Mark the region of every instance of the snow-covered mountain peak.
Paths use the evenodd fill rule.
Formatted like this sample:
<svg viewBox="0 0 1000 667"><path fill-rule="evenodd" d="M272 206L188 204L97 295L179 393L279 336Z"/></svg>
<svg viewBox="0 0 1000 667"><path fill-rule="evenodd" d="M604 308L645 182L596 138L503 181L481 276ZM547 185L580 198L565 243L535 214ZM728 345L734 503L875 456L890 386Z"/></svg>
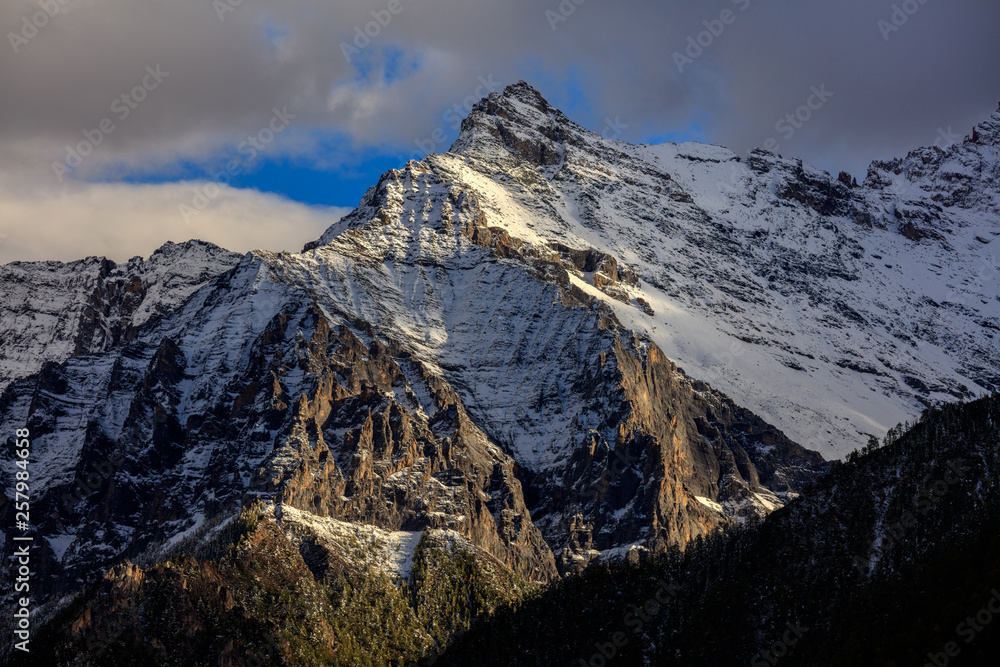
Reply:
<svg viewBox="0 0 1000 667"><path fill-rule="evenodd" d="M706 380L781 428L794 439L829 455L841 455L933 402L971 396L1000 384L993 329L1000 328L1000 304L989 284L999 272L989 246L1000 233L1000 163L996 146L984 143L994 120L982 124L975 137L947 148L918 149L902 159L874 163L863 186L792 159L757 149L742 157L723 147L696 143L635 146L588 131L555 110L531 87L521 82L477 103L451 150L388 172L365 196L360 205L307 249L338 241L340 253L353 243L375 258L440 258L474 237L506 259L557 263L574 285L609 308L624 328L642 332L693 377ZM461 200L461 222L446 233ZM486 255L460 252L464 262ZM612 279L596 265L614 267Z"/></svg>
<svg viewBox="0 0 1000 667"><path fill-rule="evenodd" d="M167 244L147 259L0 266L0 428L31 427L42 485L46 568L67 575L48 594L85 581L94 566L175 544L260 496L342 522L370 524L390 533L455 529L515 570L540 580L642 547L657 550L776 509L826 468L820 456L794 443L838 457L928 405L1000 387L1000 308L991 246L1000 235L995 146L968 141L878 165L866 186L759 149L744 157L720 147L696 143L635 146L584 130L521 82L476 104L452 150L387 171L351 212L300 253L257 251L242 256L202 243ZM75 500L70 491L97 468L98 488Z"/></svg>
<svg viewBox="0 0 1000 667"><path fill-rule="evenodd" d="M905 158L872 162L864 183L864 191L871 204L874 216L890 223L895 219L900 232L910 239L917 241L928 239L949 250L967 241L963 238L970 231L983 242L1000 229L997 218L1000 207L1000 109L973 129L971 135L943 149L937 146L919 148L908 153Z"/></svg>
<svg viewBox="0 0 1000 667"><path fill-rule="evenodd" d="M476 104L462 124L460 135L449 149L451 153L476 156L486 159L500 159L510 154L542 168L557 167L563 162L566 145L585 146L601 138L574 122L552 106L531 86L522 81L507 87L502 93L493 93Z"/></svg>

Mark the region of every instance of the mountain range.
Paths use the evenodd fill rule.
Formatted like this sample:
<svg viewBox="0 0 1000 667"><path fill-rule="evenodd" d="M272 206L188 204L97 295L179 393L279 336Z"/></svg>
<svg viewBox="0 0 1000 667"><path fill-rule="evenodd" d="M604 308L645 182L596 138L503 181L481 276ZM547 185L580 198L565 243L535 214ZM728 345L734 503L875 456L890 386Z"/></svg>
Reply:
<svg viewBox="0 0 1000 667"><path fill-rule="evenodd" d="M908 463L892 482L877 437L901 451L902 421L1000 388L1000 311L993 244L1000 233L1000 110L959 143L873 164L862 184L762 150L743 156L707 144L632 145L584 130L522 81L475 104L450 150L385 173L355 209L298 253L254 251L242 256L200 241L164 245L147 260L16 263L0 266L0 421L4 432L30 431L35 602L57 664L167 664L176 650L191 660L205 652L234 664L396 664L442 654L468 629L468 647L529 601L562 595L560 586L634 566L702 582L705 573L684 561L712 556L750 566L761 533L778 535L761 547L769 557L802 539L808 511L830 535L825 548L883 530L868 524L837 533L830 525L915 487L937 463L933 448L894 454ZM847 468L835 461L868 442L864 467L878 481L863 494L836 492ZM992 480L996 441L974 440L982 479ZM953 516L967 521L993 483L982 482ZM3 497L10 499L15 461L4 460ZM740 652L752 645L748 628L731 646ZM15 508L8 501L0 510L11 526ZM811 590L840 590L825 579Z"/></svg>

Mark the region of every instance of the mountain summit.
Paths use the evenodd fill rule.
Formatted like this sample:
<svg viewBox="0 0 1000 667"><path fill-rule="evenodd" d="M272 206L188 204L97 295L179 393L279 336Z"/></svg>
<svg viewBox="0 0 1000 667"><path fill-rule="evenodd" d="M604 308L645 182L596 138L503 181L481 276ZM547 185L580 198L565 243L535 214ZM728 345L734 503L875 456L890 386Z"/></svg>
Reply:
<svg viewBox="0 0 1000 667"><path fill-rule="evenodd" d="M412 169L429 171L473 197L486 225L503 230L529 251L543 254L557 248L594 252L613 258L618 269L636 281L613 284L581 274L579 287L605 303L627 328L643 332L692 376L705 379L792 436L836 457L937 402L970 397L1000 385L993 327L1000 326L1000 310L990 287L998 272L991 246L997 235L997 182L1000 156L987 139L992 120L981 125L970 139L945 149L921 148L898 160L873 163L861 188L797 161L759 150L742 157L723 148L696 143L633 146L586 131L549 105L540 94L522 81L475 104L449 154L429 156ZM347 218L321 239L320 245L375 210Z"/></svg>
<svg viewBox="0 0 1000 667"><path fill-rule="evenodd" d="M473 106L469 115L462 123L460 134L448 152L498 158L507 151L541 168L558 166L563 158L565 144L583 146L591 133L570 120L560 111L551 106L535 89L523 81L507 87L501 94L492 94Z"/></svg>
<svg viewBox="0 0 1000 667"><path fill-rule="evenodd" d="M1000 143L1000 106L998 106L998 110L987 120L981 123L974 128L970 140L974 143L981 145L996 146Z"/></svg>

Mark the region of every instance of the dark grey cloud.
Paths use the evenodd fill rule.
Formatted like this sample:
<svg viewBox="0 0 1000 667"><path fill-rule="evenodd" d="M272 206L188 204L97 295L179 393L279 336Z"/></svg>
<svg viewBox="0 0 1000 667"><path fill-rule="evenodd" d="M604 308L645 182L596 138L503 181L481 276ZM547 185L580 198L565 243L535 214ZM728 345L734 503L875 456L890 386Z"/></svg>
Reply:
<svg viewBox="0 0 1000 667"><path fill-rule="evenodd" d="M270 148L333 166L351 161L360 146L407 151L445 124L443 112L478 91L481 76L504 82L532 80L555 105L573 105L577 87L591 105L581 120L600 131L605 117L622 119L625 140L682 131L696 121L710 140L742 152L776 137L783 153L800 156L828 170L846 168L861 177L868 162L936 142L942 129L961 135L994 110L1000 97L999 5L972 0L841 0L667 2L592 0L518 0L469 3L456 0L291 0L279 3L250 0L175 0L165 4L126 0L8 0L0 6L0 169L53 186L51 164L107 117L116 125L79 169L85 176L119 163L124 169L159 168L176 160L228 155L242 138L266 125L274 107L293 110L296 123ZM120 121L111 110L116 98L141 85L149 67L158 65L170 75ZM815 85L834 93L789 139L774 127L779 120L807 102ZM311 141L315 129L345 134L354 144L319 152ZM366 26L377 34L349 63L342 52ZM24 21L55 5L60 9L29 37ZM679 71L674 53L686 53L692 39L706 45Z"/></svg>

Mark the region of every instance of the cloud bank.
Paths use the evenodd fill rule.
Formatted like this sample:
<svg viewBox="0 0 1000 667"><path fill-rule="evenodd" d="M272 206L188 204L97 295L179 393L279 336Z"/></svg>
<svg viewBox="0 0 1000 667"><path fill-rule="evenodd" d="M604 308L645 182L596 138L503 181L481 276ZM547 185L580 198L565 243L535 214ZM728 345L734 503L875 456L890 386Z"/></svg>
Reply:
<svg viewBox="0 0 1000 667"><path fill-rule="evenodd" d="M176 213L153 211L171 189L105 184L125 180L187 178L186 164L217 170L239 156L238 146L265 130L276 112L288 111L295 120L267 145L267 156L330 171L331 180L365 153L404 154L446 150L455 115L485 87L525 79L580 123L599 131L611 118L631 142L694 133L743 153L772 139L780 152L801 157L832 172L844 168L861 178L869 160L886 158L966 132L995 109L1000 96L999 4L968 0L785 0L640 1L542 0L471 3L454 0L296 0L175 0L169 3L138 3L127 0L8 0L0 6L0 91L0 177L32 195L3 194L0 260L8 260L14 243L25 259L57 251L58 239L42 235L67 227L41 220L58 215L92 231L133 205L146 213L120 234L160 239L152 225ZM325 214L271 199L260 209L252 192L241 200L255 230L261 213L274 211L307 226ZM821 106L804 115L815 89L830 91ZM107 222L95 237L114 245L117 231ZM220 210L217 227L238 229ZM91 212L99 219L85 224L81 218Z"/></svg>

